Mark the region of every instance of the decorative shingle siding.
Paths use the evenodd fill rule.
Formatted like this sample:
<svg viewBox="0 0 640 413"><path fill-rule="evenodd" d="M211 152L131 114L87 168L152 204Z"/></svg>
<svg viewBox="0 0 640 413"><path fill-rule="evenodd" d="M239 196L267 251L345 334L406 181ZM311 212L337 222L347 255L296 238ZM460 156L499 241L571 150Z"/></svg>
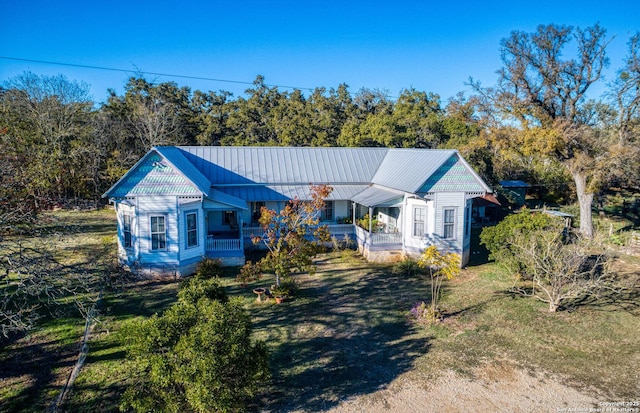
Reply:
<svg viewBox="0 0 640 413"><path fill-rule="evenodd" d="M452 156L439 167L424 183L418 192L420 193L439 192L481 192L485 191L485 187L468 169L457 156Z"/></svg>
<svg viewBox="0 0 640 413"><path fill-rule="evenodd" d="M112 193L111 196L116 197L122 197L136 195L162 195L173 194L186 195L200 193L182 174L172 168L160 155L153 153L119 184Z"/></svg>

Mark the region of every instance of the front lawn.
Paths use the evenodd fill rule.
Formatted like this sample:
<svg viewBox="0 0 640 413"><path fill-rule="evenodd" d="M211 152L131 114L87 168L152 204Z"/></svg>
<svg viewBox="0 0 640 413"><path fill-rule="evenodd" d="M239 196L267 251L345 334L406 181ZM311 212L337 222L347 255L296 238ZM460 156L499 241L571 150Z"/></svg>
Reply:
<svg viewBox="0 0 640 413"><path fill-rule="evenodd" d="M442 304L447 314L443 322L433 326L414 325L407 314L416 302L429 300L428 279L392 274L391 266L369 264L352 251L325 253L317 258L317 273L295 275L301 289L296 298L279 305L271 301L258 303L252 288L273 285L273 279L267 277L244 288L235 279L236 269L228 269L222 279L230 295L243 297L254 322L255 337L266 341L271 357L272 379L256 402L255 408L272 411L321 410L328 409L353 396L372 394L396 380L407 378L426 386L451 371L471 377L487 365L514 365L532 373L561 377L567 384L606 400L634 400L640 392L640 308L638 277L640 261L637 257L623 256L618 259L620 269L633 287L621 295L611 295L564 312L548 314L545 304L507 293L512 282L493 264L482 264L463 270L459 277L444 284ZM169 280L140 282L116 286L104 295L98 323L90 340L89 354L65 407L66 411L115 412L127 380L125 352L118 339L118 332L123 324L136 317L146 317L167 308L175 299L178 283ZM71 314L67 317L45 322L37 330L4 343L0 351L0 411L44 411L54 401L77 356L83 324L82 318ZM109 210L97 213L63 213L62 218L80 222L62 239L62 259L71 264L88 261L95 254L82 246L101 252L113 239L115 224ZM82 238L81 246L74 246L73 236Z"/></svg>

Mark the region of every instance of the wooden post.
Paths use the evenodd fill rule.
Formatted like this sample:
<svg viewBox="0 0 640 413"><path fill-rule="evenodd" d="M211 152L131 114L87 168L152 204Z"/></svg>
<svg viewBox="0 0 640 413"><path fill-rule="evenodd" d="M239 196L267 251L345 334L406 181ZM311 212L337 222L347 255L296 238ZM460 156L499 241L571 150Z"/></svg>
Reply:
<svg viewBox="0 0 640 413"><path fill-rule="evenodd" d="M372 233L372 229L373 213L373 208L371 207L369 207L369 231L370 235Z"/></svg>

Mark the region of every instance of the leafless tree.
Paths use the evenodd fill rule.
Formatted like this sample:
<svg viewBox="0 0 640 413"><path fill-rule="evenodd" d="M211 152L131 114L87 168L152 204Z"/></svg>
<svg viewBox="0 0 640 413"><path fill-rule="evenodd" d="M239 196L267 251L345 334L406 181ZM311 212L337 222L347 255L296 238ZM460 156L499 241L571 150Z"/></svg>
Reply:
<svg viewBox="0 0 640 413"><path fill-rule="evenodd" d="M548 304L550 312L554 312L570 303L591 295L598 295L601 291L615 289L614 278L610 268L610 257L601 252L601 248L593 248L592 244L585 239L580 239L573 242L565 242L563 233L558 231L549 231L537 230L524 234L520 233L510 239L510 245L522 267L526 269L526 273L521 275L523 283L517 285L516 290L523 294L532 296Z"/></svg>

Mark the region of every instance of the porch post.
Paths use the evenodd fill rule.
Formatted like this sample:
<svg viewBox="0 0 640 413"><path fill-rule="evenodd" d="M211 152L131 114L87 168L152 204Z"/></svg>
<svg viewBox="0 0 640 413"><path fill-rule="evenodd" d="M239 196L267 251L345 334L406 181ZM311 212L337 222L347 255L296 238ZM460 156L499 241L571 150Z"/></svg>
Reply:
<svg viewBox="0 0 640 413"><path fill-rule="evenodd" d="M369 207L369 232L371 235L372 231L373 211L373 207Z"/></svg>
<svg viewBox="0 0 640 413"><path fill-rule="evenodd" d="M352 224L355 225L356 225L356 210L357 206L355 202L352 201Z"/></svg>

